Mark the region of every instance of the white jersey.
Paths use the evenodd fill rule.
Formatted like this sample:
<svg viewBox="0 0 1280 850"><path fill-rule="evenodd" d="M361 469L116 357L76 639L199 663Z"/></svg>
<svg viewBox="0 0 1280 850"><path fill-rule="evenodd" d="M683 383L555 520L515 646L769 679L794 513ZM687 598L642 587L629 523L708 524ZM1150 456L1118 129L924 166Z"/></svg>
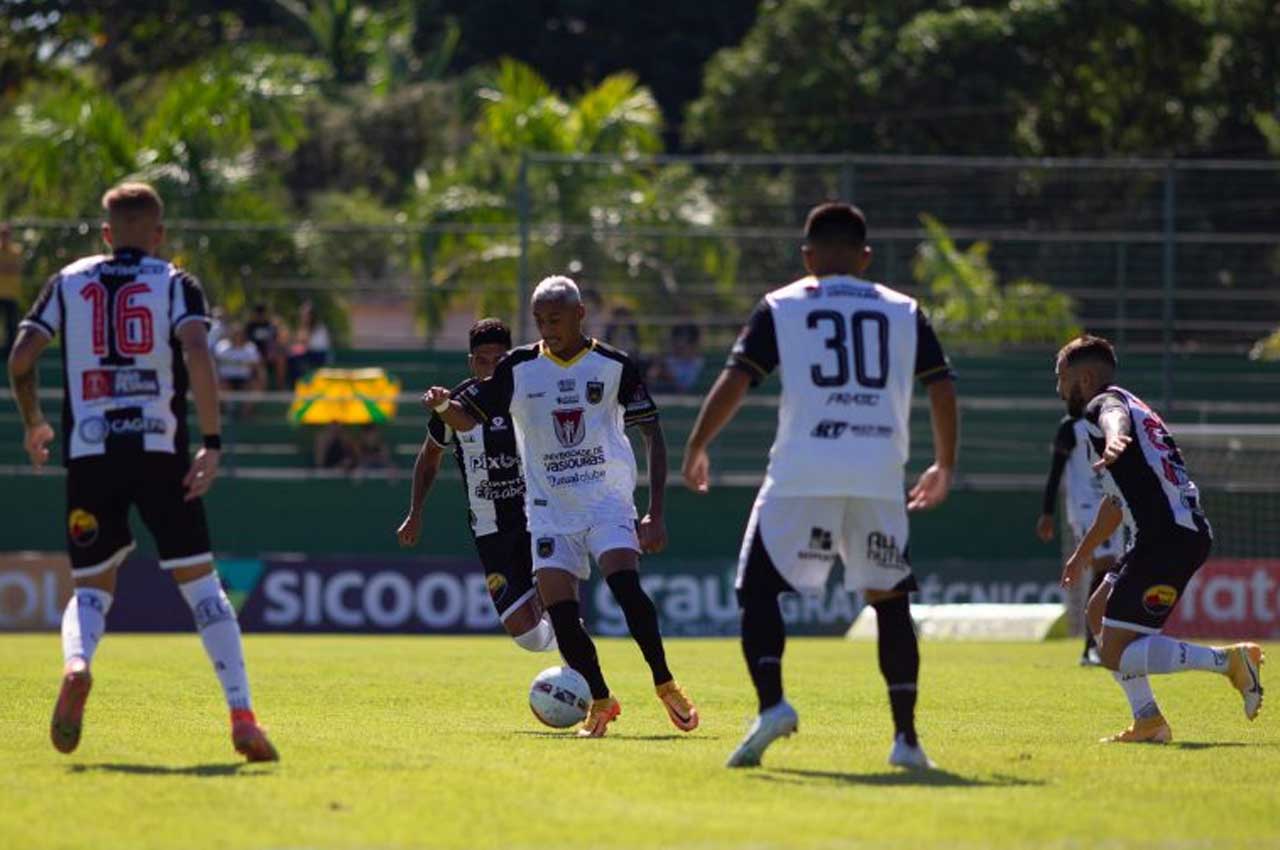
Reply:
<svg viewBox="0 0 1280 850"><path fill-rule="evenodd" d="M950 377L952 373L930 324L915 300L888 287L849 276L806 277L764 296L735 345L728 364L750 373L756 382L779 367L782 387L777 432L760 496L844 496L902 500L904 492L904 468L909 452L909 420L914 377L929 381Z"/></svg>
<svg viewBox="0 0 1280 850"><path fill-rule="evenodd" d="M510 416L527 485L525 502L530 534L574 534L605 523L631 523L637 516L634 501L636 462L625 427L657 419L657 410L634 363L623 353L592 339L580 354L568 361L560 360L540 343L514 349L501 361L491 379L475 383L458 395L458 399L477 420L487 422L498 416Z"/></svg>
<svg viewBox="0 0 1280 850"><path fill-rule="evenodd" d="M21 325L52 337L62 334L64 397L62 428L65 461L123 451L187 452L186 396L188 380L177 329L191 321L208 322L205 298L198 281L169 262L130 248L112 254L88 257L71 264L50 279Z"/></svg>
<svg viewBox="0 0 1280 850"><path fill-rule="evenodd" d="M1053 451L1061 457L1066 489L1065 500L1068 523L1074 528L1087 528L1092 524L1104 495L1101 476L1091 468L1096 459L1090 452L1087 425L1083 418L1066 416L1062 419L1053 442ZM1046 501L1046 513L1051 513L1051 503Z"/></svg>

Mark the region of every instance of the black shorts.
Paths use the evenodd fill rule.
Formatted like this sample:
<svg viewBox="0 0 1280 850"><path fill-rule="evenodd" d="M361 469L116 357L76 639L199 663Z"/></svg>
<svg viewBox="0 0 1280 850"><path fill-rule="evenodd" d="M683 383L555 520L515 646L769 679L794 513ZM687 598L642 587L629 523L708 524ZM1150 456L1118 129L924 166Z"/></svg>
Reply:
<svg viewBox="0 0 1280 850"><path fill-rule="evenodd" d="M1177 526L1164 532L1139 534L1133 546L1121 558L1115 570L1104 579L1112 585L1103 619L1103 625L1148 634L1159 633L1191 579L1208 558L1212 545L1212 537L1206 526L1199 532Z"/></svg>
<svg viewBox="0 0 1280 850"><path fill-rule="evenodd" d="M143 522L155 539L162 569L173 569L212 561L210 538L202 500L185 501L183 479L190 466L187 456L155 452L145 452L122 455L81 458L68 462L66 482L67 510L67 545L74 577L89 577L118 566L136 545L129 527L129 507L136 504Z"/></svg>
<svg viewBox="0 0 1280 850"><path fill-rule="evenodd" d="M505 620L510 613L534 595L531 535L526 531L500 531L475 538L475 544L486 574L486 583L494 605L500 619Z"/></svg>

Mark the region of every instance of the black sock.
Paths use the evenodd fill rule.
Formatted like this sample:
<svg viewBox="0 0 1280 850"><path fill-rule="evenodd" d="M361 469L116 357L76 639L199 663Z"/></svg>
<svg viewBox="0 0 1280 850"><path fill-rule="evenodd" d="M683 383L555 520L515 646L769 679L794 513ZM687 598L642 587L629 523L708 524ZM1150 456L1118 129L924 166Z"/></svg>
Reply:
<svg viewBox="0 0 1280 850"><path fill-rule="evenodd" d="M610 692L602 674L595 646L582 624L580 617L579 603L575 600L567 600L550 605L546 610L550 618L557 640L559 652L569 666L585 678L590 688L593 699L601 699L609 696Z"/></svg>
<svg viewBox="0 0 1280 850"><path fill-rule="evenodd" d="M919 655L917 639L910 616L908 599L905 594L875 604L878 627L878 653L880 668L888 686L888 693L896 735L903 735L908 745L914 746L918 744L914 722L914 711L917 698L917 686L919 667Z"/></svg>
<svg viewBox="0 0 1280 850"><path fill-rule="evenodd" d="M1088 595L1085 600L1091 599L1094 593L1102 583L1106 574L1104 571L1095 569L1092 573ZM1085 643L1084 654L1097 647L1096 640L1088 623L1086 621L1085 626Z"/></svg>
<svg viewBox="0 0 1280 850"><path fill-rule="evenodd" d="M781 665L785 644L785 628L776 592L740 590L738 594L741 611L741 629L743 653L758 697L758 704L760 713L782 701L783 695Z"/></svg>
<svg viewBox="0 0 1280 850"><path fill-rule="evenodd" d="M667 665L655 605L641 586L638 571L626 569L607 576L606 581L622 610L631 635L638 645L651 670L654 685L664 684L674 679Z"/></svg>

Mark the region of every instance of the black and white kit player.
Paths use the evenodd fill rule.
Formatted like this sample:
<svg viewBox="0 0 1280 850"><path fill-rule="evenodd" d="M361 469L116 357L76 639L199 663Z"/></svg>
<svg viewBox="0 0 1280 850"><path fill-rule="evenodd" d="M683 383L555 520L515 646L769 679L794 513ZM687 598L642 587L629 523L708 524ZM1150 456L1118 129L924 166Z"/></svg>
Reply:
<svg viewBox="0 0 1280 850"><path fill-rule="evenodd" d="M1093 460L1090 456L1087 424L1081 417L1068 415L1061 419L1051 446L1052 459L1042 498L1042 511L1036 526L1036 533L1040 540L1047 543L1053 540L1055 529L1055 516L1060 485L1065 478L1065 502L1067 523L1072 535L1072 546L1078 545L1090 526L1104 497L1101 476L1092 467ZM1092 595L1107 573L1113 569L1117 559L1124 550L1124 541L1133 531L1122 526L1094 552L1088 595ZM1092 630L1085 628L1085 642L1080 661L1081 665L1096 665L1100 663Z"/></svg>
<svg viewBox="0 0 1280 850"><path fill-rule="evenodd" d="M215 571L202 497L216 477L220 448L217 384L206 337L209 320L204 294L195 278L153 254L163 241L162 202L148 184L125 183L105 193L103 236L113 253L80 258L49 279L24 321L10 360L11 383L26 429L25 445L34 465L44 465L54 433L40 413L35 370L40 353L55 336L61 336L63 369L62 452L67 471L66 536L75 590L62 618L64 677L51 728L53 743L61 752L71 752L79 744L84 706L92 683L90 668L115 591L117 570L135 546L127 519L133 505L156 541L161 567L172 574L187 601L230 708L234 747L252 761L278 758L253 715L237 619ZM187 389L194 395L204 440L193 461L188 455Z"/></svg>
<svg viewBox="0 0 1280 850"><path fill-rule="evenodd" d="M541 281L532 295L532 310L542 341L512 350L487 380L478 381L456 396L440 386L431 389L423 399L453 429L464 432L499 416L511 418L526 482L526 507L539 595L553 625L559 649L567 664L583 676L592 691L592 703L579 735L601 737L622 711L603 677L595 647L580 619L578 582L589 578L591 558L597 562L651 671L656 694L674 726L686 732L698 727L698 713L669 670L655 607L641 585L638 572L640 552L660 552L667 542L663 512L667 452L656 406L629 356L582 334L585 311L577 285L569 278L554 276ZM650 479L648 512L639 519L634 499L637 474L635 457L625 430L632 425L640 431L646 444Z"/></svg>
<svg viewBox="0 0 1280 850"><path fill-rule="evenodd" d="M1245 716L1252 721L1261 705L1260 667L1264 656L1258 644L1243 643L1225 647L1206 647L1166 637L1160 633L1194 574L1208 559L1214 539L1196 487L1170 430L1154 410L1134 394L1112 383L1117 363L1112 345L1101 337L1085 336L1068 343L1058 354L1056 366L1059 393L1070 413L1086 422L1089 446L1106 495L1090 528L1064 567L1062 581L1068 588L1078 582L1098 545L1124 524L1134 529L1133 543L1089 600L1086 617L1096 636L1103 665L1112 670L1129 700L1134 722L1107 742L1169 742L1173 736L1151 690L1148 675L1201 669L1225 675L1243 697Z"/></svg>
<svg viewBox="0 0 1280 850"><path fill-rule="evenodd" d="M755 502L743 540L736 583L742 615L742 648L758 695L760 713L728 763L731 767L755 766L772 741L797 729L797 713L783 697L780 668L786 634L778 602L780 592L820 592L837 559L843 561L846 589L862 591L878 615L880 667L887 683L896 733L889 762L908 767L931 766L916 737L914 718L919 659L907 593L917 588L910 566L907 510L929 508L946 499L956 459L957 423L953 373L930 325L914 299L861 277L871 260L863 214L850 204L816 206L806 220L803 258L809 275L766 295L748 321L701 412L686 449L684 469L687 484L698 493L709 487L708 445L737 410L748 388L776 370L781 376L778 426L765 479ZM931 404L936 460L904 499L911 396L917 378L927 385Z"/></svg>
<svg viewBox="0 0 1280 850"><path fill-rule="evenodd" d="M467 431L455 431L432 411L423 445L415 461L410 510L396 533L401 546L416 546L421 532L423 503L436 477L446 450L452 450L467 494L469 522L475 545L486 575L486 584L502 625L518 645L531 652L549 651L556 648L554 631L543 610L534 585L530 539L525 518L525 486L511 417L499 414ZM472 376L451 390L454 395L463 393L477 381L489 378L511 346L511 331L501 320L487 317L470 328L468 365Z"/></svg>

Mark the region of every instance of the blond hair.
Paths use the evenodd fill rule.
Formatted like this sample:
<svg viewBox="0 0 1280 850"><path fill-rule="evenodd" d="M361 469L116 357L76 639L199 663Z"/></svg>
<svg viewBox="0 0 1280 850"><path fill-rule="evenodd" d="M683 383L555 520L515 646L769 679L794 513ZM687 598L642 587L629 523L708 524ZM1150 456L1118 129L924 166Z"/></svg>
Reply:
<svg viewBox="0 0 1280 850"><path fill-rule="evenodd" d="M147 183L139 182L124 182L106 191L102 198L102 207L109 220L120 220L133 221L145 218L159 219L163 216L164 204L157 191Z"/></svg>

